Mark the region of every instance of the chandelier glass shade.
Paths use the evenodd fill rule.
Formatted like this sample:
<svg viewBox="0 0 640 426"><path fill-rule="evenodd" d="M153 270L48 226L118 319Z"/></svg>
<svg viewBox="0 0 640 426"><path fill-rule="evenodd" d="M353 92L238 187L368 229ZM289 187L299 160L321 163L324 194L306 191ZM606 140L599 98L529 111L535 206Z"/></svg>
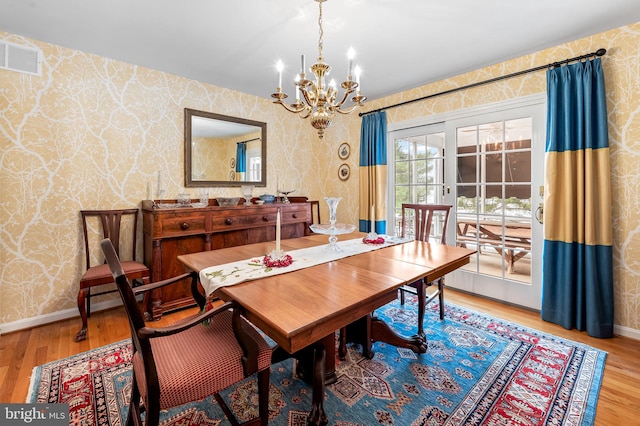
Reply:
<svg viewBox="0 0 640 426"><path fill-rule="evenodd" d="M360 93L360 67L353 67L353 60L354 54L353 49L349 49L347 78L340 85L344 92L341 97L333 79L327 84L326 79L331 69L329 65L324 62L323 53L322 3L328 0L315 0L319 5L319 16L318 21L319 31L318 54L317 62L310 67L314 80L308 80L305 68L305 56L301 55L301 66L300 73L296 75L294 82L296 94L296 99L294 103L288 104L283 101L289 96L282 91L282 78L283 64L279 60L277 65L278 73L278 84L277 91L270 96L276 99L274 103L279 104L287 110L305 119L309 118L312 126L318 130L319 138L323 138L325 129L330 126L336 113L349 114L361 106L367 98ZM346 104L352 94L351 102Z"/></svg>

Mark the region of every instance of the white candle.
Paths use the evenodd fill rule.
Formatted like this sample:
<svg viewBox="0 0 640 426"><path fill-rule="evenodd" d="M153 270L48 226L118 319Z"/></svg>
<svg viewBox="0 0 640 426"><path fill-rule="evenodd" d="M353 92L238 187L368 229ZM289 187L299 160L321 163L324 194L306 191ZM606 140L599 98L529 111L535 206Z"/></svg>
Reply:
<svg viewBox="0 0 640 426"><path fill-rule="evenodd" d="M353 48L351 46L348 51L348 68L347 79L350 80L352 79L353 67L353 60L355 56L355 52Z"/></svg>
<svg viewBox="0 0 640 426"><path fill-rule="evenodd" d="M375 232L375 204L373 204L371 208L371 228L370 232Z"/></svg>
<svg viewBox="0 0 640 426"><path fill-rule="evenodd" d="M305 72L305 56L303 53L301 56L301 74L304 74Z"/></svg>
<svg viewBox="0 0 640 426"><path fill-rule="evenodd" d="M277 88L280 89L282 88L282 78L283 64L281 60L279 60L276 65L276 66L278 73L278 84Z"/></svg>
<svg viewBox="0 0 640 426"><path fill-rule="evenodd" d="M157 187L158 191L162 191L163 189L163 177L162 172L160 169L158 172L158 180L157 184L158 188Z"/></svg>
<svg viewBox="0 0 640 426"><path fill-rule="evenodd" d="M280 227L281 229L281 221L280 210L279 208L277 212L276 223L276 252L279 256L280 250L280 246L281 232Z"/></svg>

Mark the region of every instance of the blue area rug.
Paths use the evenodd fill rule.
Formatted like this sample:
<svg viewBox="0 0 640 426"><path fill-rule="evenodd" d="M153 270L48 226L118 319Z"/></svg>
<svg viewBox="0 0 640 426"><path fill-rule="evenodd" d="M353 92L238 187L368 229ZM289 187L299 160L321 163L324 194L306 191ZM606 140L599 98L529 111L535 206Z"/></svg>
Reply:
<svg viewBox="0 0 640 426"><path fill-rule="evenodd" d="M371 360L361 357L358 347L350 347L346 361L337 361L338 382L326 388L325 409L332 425L346 426L365 425L593 425L606 353L588 346L543 333L450 304L446 305L445 320L439 321L437 305L431 304L425 318L425 330L428 340L428 352L419 356L410 351L379 343L374 344L375 357ZM130 370L131 350L128 340L34 368L28 402L70 403L71 424L120 425L125 424L131 381ZM270 425L306 425L306 416L311 404L311 388L294 375L293 361L289 360L272 366L270 397ZM162 414L161 425L229 425L213 397L208 399L176 408ZM376 314L405 336L416 333L416 300L409 298L403 307L397 301L378 310ZM241 421L257 414L256 380L249 379L227 390L224 396Z"/></svg>

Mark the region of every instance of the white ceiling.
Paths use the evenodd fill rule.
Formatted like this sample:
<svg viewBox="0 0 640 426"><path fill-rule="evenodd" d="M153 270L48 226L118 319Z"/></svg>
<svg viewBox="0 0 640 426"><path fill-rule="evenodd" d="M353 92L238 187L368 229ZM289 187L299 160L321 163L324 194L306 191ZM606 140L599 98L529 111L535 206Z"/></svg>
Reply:
<svg viewBox="0 0 640 426"><path fill-rule="evenodd" d="M277 85L275 62L281 58L285 64L284 90L293 96L292 76L299 71L301 53L305 54L308 67L317 59L318 29L318 2L311 0L18 0L0 0L0 30L166 72L268 98ZM348 47L353 46L357 55L355 61L362 69L362 91L370 100L534 52L604 31L640 21L640 3L636 0L445 0L329 0L323 4L324 60L333 67L331 76L339 82L346 76Z"/></svg>

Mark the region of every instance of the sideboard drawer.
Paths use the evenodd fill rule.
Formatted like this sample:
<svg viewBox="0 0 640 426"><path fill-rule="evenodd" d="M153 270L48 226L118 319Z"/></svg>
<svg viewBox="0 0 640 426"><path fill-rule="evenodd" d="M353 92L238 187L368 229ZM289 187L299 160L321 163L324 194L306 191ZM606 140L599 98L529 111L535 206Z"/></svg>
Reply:
<svg viewBox="0 0 640 426"><path fill-rule="evenodd" d="M311 222L310 209L306 208L296 208L288 210L282 212L281 221L285 223Z"/></svg>
<svg viewBox="0 0 640 426"><path fill-rule="evenodd" d="M215 214L211 216L212 232L223 232L231 230L240 229L245 229L248 220L246 215L241 215Z"/></svg>
<svg viewBox="0 0 640 426"><path fill-rule="evenodd" d="M194 233L203 233L205 230L206 217L204 215L200 216L195 216L185 215L171 218L165 218L162 224L162 236L166 237L187 235Z"/></svg>
<svg viewBox="0 0 640 426"><path fill-rule="evenodd" d="M245 223L248 226L275 226L276 222L276 218L277 212L265 212L261 214L251 215L244 217Z"/></svg>
<svg viewBox="0 0 640 426"><path fill-rule="evenodd" d="M256 227L275 226L277 211L276 209L261 209L263 210L252 213L239 214L232 212L221 212L221 214L213 214L211 218L212 232L223 232L229 230L251 228Z"/></svg>

